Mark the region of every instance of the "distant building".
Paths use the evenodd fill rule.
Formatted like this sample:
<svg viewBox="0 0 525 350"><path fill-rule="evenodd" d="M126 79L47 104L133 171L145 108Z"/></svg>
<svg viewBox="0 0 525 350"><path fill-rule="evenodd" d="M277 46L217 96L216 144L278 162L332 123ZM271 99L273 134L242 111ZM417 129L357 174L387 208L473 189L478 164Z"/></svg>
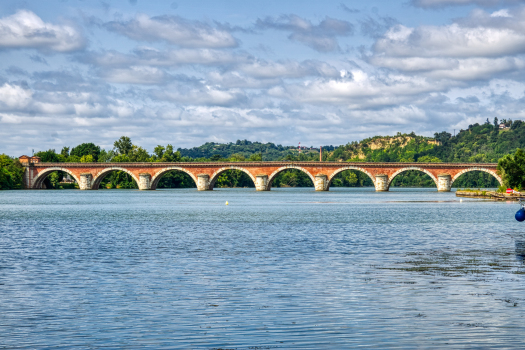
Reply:
<svg viewBox="0 0 525 350"><path fill-rule="evenodd" d="M504 124L505 123L500 123L499 125L499 129L508 129L509 127Z"/></svg>
<svg viewBox="0 0 525 350"><path fill-rule="evenodd" d="M20 157L19 156L19 161L24 164L24 163L28 164L29 163L39 163L41 162L41 158L37 156L33 156L31 157L24 155Z"/></svg>

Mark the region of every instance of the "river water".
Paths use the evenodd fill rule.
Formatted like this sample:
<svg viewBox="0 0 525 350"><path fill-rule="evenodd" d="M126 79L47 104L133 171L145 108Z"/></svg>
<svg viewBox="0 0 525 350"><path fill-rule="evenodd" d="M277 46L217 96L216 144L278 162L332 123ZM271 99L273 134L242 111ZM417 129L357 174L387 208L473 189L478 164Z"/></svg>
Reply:
<svg viewBox="0 0 525 350"><path fill-rule="evenodd" d="M461 203L454 193L438 193L433 189L394 189L386 193L376 193L372 188L350 189L335 188L323 193L298 188L256 192L252 189L219 189L209 192L184 189L141 192L133 190L63 191L0 191L0 349L122 348L131 349L258 349L437 348L522 348L525 337L525 267L521 254L525 254L525 224L514 220L518 204L464 199Z"/></svg>

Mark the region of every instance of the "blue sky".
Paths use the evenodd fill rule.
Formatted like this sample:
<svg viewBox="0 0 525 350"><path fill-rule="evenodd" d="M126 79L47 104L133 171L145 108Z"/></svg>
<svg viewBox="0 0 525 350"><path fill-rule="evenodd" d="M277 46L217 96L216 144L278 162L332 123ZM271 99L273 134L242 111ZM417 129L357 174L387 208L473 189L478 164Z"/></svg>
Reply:
<svg viewBox="0 0 525 350"><path fill-rule="evenodd" d="M141 0L105 1L60 0L34 1L3 0L0 6L0 151L15 156L41 150L92 142L109 149L120 136L129 135L133 142L152 151L157 144L190 147L209 141L232 142L241 139L290 145L337 145L371 136L411 132L431 136L434 132L458 130L487 119L525 119L524 73L525 63L525 0L295 1L145 1Z"/></svg>

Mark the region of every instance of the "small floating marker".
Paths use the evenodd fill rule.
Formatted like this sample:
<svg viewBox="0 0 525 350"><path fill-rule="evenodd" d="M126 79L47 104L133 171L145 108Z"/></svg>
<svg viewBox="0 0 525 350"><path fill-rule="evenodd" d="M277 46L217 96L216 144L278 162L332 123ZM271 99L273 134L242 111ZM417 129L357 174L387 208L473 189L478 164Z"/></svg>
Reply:
<svg viewBox="0 0 525 350"><path fill-rule="evenodd" d="M227 200L225 204L226 205L228 205L229 204Z"/></svg>
<svg viewBox="0 0 525 350"><path fill-rule="evenodd" d="M462 199L460 199L460 202L462 202Z"/></svg>

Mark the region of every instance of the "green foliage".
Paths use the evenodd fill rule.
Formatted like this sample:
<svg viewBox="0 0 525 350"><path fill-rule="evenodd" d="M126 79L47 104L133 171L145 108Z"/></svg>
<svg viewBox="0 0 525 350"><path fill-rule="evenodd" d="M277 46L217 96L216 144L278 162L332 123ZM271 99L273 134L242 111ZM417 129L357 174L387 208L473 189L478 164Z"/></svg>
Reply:
<svg viewBox="0 0 525 350"><path fill-rule="evenodd" d="M232 154L229 159L230 162L241 162L246 160L246 159L243 154L238 153L234 153L236 154Z"/></svg>
<svg viewBox="0 0 525 350"><path fill-rule="evenodd" d="M58 162L61 160L60 159L54 149L50 149L47 151L42 151L35 153L35 157L36 156L40 157L42 162Z"/></svg>
<svg viewBox="0 0 525 350"><path fill-rule="evenodd" d="M418 162L427 163L440 163L442 162L439 158L427 155L418 158Z"/></svg>
<svg viewBox="0 0 525 350"><path fill-rule="evenodd" d="M378 162L414 162L418 153L427 151L435 147L435 141L429 137L418 136L413 133L409 134L403 134L399 133L394 137L386 136L378 136L362 140L361 142L352 142L337 148L327 158L327 160L336 161L355 161ZM433 156L425 159L425 161L438 162L441 160L437 157Z"/></svg>
<svg viewBox="0 0 525 350"><path fill-rule="evenodd" d="M150 160L150 156L146 150L144 148L133 145L131 150L128 155L130 163L131 162L147 162Z"/></svg>
<svg viewBox="0 0 525 350"><path fill-rule="evenodd" d="M15 189L23 189L23 182L24 168L21 164L18 159L14 159L10 157L5 154L0 154L0 190Z"/></svg>
<svg viewBox="0 0 525 350"><path fill-rule="evenodd" d="M331 186L334 187L362 187L375 186L369 176L364 173L360 171L354 170L346 170L336 175L333 179Z"/></svg>
<svg viewBox="0 0 525 350"><path fill-rule="evenodd" d="M297 169L288 169L279 173L275 178L272 183L272 187L313 187L314 185L312 181L308 175L302 171Z"/></svg>
<svg viewBox="0 0 525 350"><path fill-rule="evenodd" d="M193 179L187 174L183 172L179 171L172 171L165 174L160 180L156 188L195 188L196 185Z"/></svg>
<svg viewBox="0 0 525 350"><path fill-rule="evenodd" d="M67 159L69 155L70 149L69 147L63 147L61 153L62 156Z"/></svg>
<svg viewBox="0 0 525 350"><path fill-rule="evenodd" d="M133 145L130 138L126 136L122 136L120 139L114 142L114 146L118 154L123 155L127 155L132 149Z"/></svg>
<svg viewBox="0 0 525 350"><path fill-rule="evenodd" d="M85 156L91 155L94 162L97 162L100 152L100 147L92 143L83 143L73 148L72 148L69 154L71 156L76 156L81 158Z"/></svg>
<svg viewBox="0 0 525 350"><path fill-rule="evenodd" d="M503 181L505 185L512 188L516 187L520 189L525 188L525 152L521 149L517 149L514 155L509 154L501 158L498 162L498 169L502 175Z"/></svg>
<svg viewBox="0 0 525 350"><path fill-rule="evenodd" d="M115 151L111 150L107 151L103 149L102 149L99 156L98 161L99 162L111 162L113 158L114 158L116 154Z"/></svg>
<svg viewBox="0 0 525 350"><path fill-rule="evenodd" d="M99 188L102 189L108 188L109 189L115 189L119 188L126 189L137 189L138 187L137 183L134 180L132 176L127 173L123 171L114 171L104 177L104 178L101 182Z"/></svg>
<svg viewBox="0 0 525 350"><path fill-rule="evenodd" d="M276 145L272 143L267 143L253 142L245 140L239 140L234 143L219 144L221 143L208 142L200 146L189 149L178 149L182 157L189 157L195 159L200 159L205 158L211 161L219 161L223 159L230 159L232 155L239 154L250 161L261 161L257 159L250 160L250 157L255 154L260 154L261 160L270 161L283 159L288 155L296 156L299 152L296 146L288 146ZM305 159L312 160L319 160L319 149L314 149L311 151L303 148L302 153L309 154ZM334 146L323 146L323 150L333 150Z"/></svg>
<svg viewBox="0 0 525 350"><path fill-rule="evenodd" d="M397 187L436 187L436 185L431 177L425 173L415 170L408 170L396 176L392 181L390 186Z"/></svg>
<svg viewBox="0 0 525 350"><path fill-rule="evenodd" d="M490 174L480 171L473 171L464 174L455 180L452 186L456 188L466 187L481 188L496 188L499 186L499 182Z"/></svg>
<svg viewBox="0 0 525 350"><path fill-rule="evenodd" d="M81 157L80 162L83 163L90 163L94 162L94 159L92 155L90 154L86 155L85 155Z"/></svg>
<svg viewBox="0 0 525 350"><path fill-rule="evenodd" d="M66 162L71 163L77 163L81 161L81 158L79 156L71 155L66 159Z"/></svg>
<svg viewBox="0 0 525 350"><path fill-rule="evenodd" d="M250 156L248 160L248 161L255 162L261 162L262 160L262 153L255 153L251 155Z"/></svg>
<svg viewBox="0 0 525 350"><path fill-rule="evenodd" d="M130 159L128 155L126 154L119 154L115 156L114 156L112 160L112 162L130 162Z"/></svg>
<svg viewBox="0 0 525 350"><path fill-rule="evenodd" d="M460 130L456 136L449 136L450 134L443 132L439 134L435 134L436 139L440 140L442 145L436 146L431 149L423 151L419 151L415 157L431 156L439 158L444 162L496 162L505 155L513 153L519 148L525 148L525 124L521 121L513 121L504 119L500 121L511 129L500 130L498 125L495 127L492 123L476 124L471 125L465 130Z"/></svg>
<svg viewBox="0 0 525 350"><path fill-rule="evenodd" d="M165 147L158 145L154 150L154 154L155 155L151 156L150 161L155 162L179 162L181 161L181 157L180 152L176 151L175 153L173 147L170 143Z"/></svg>
<svg viewBox="0 0 525 350"><path fill-rule="evenodd" d="M236 187L256 187L250 177L244 172L240 170L227 170L220 174L215 183L214 187L231 187L229 188Z"/></svg>

